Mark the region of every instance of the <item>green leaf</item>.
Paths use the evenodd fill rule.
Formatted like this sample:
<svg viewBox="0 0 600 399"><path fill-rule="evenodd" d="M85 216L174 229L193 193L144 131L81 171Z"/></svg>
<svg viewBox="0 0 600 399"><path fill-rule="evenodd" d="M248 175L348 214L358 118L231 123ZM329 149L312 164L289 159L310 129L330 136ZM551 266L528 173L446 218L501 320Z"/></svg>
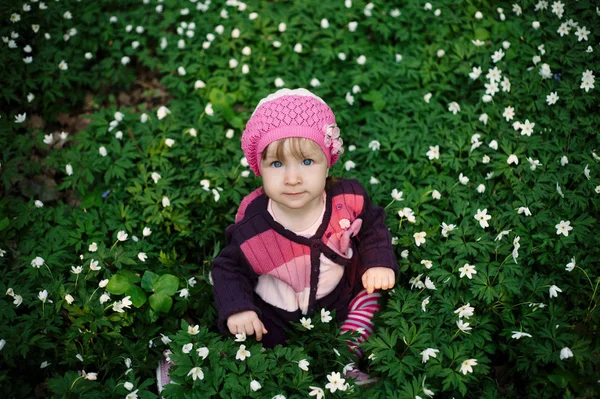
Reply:
<svg viewBox="0 0 600 399"><path fill-rule="evenodd" d="M169 274L165 274L160 277L157 282L153 287L153 291L156 293L162 293L169 296L175 294L179 286L179 280L176 276Z"/></svg>
<svg viewBox="0 0 600 399"><path fill-rule="evenodd" d="M166 313L171 309L172 305L172 298L169 296L161 292L159 292L150 296L149 299L150 306L156 311Z"/></svg>
<svg viewBox="0 0 600 399"><path fill-rule="evenodd" d="M1 220L0 221L0 231L4 230L9 224L9 219L5 217Z"/></svg>
<svg viewBox="0 0 600 399"><path fill-rule="evenodd" d="M146 271L143 276L142 279L141 284L142 288L148 292L152 292L154 289L159 279L158 275L150 271Z"/></svg>
<svg viewBox="0 0 600 399"><path fill-rule="evenodd" d="M130 299L135 307L139 308L143 306L147 299L146 296L145 292L139 287L135 285L130 285L125 294L131 297Z"/></svg>
<svg viewBox="0 0 600 399"><path fill-rule="evenodd" d="M122 274L116 274L111 277L108 284L107 283L106 289L109 293L114 294L120 295L125 293L132 286L130 282Z"/></svg>

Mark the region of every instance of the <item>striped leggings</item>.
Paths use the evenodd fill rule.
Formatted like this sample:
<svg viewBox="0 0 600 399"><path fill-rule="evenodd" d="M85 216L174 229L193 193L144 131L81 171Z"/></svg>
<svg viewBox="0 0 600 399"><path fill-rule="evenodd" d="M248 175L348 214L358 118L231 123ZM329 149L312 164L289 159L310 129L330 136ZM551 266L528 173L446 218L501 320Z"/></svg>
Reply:
<svg viewBox="0 0 600 399"><path fill-rule="evenodd" d="M363 288L351 302L349 306L349 312L347 318L340 328L341 333L351 330L358 331L361 335L353 341L347 341L350 350L354 352L357 357L361 358L363 354L357 346L364 342L373 332L374 326L372 319L374 315L381 307L378 302L381 295L377 290L370 294Z"/></svg>

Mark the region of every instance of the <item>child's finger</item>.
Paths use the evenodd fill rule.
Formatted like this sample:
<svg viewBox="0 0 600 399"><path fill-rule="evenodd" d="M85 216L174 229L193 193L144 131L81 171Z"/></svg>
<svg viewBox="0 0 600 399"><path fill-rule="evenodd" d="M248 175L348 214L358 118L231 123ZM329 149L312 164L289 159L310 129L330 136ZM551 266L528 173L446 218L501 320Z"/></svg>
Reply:
<svg viewBox="0 0 600 399"><path fill-rule="evenodd" d="M262 340L262 336L264 331L264 327L262 323L259 319L255 319L253 322L253 330L256 334L256 339L257 341L261 341Z"/></svg>

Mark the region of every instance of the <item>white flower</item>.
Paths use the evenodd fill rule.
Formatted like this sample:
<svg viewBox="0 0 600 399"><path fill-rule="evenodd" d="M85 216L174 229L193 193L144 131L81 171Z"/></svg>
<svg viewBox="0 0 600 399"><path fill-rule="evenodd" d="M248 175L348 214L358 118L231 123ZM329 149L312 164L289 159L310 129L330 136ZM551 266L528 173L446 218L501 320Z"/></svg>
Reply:
<svg viewBox="0 0 600 399"><path fill-rule="evenodd" d="M73 173L73 169L71 165L69 164L68 163L65 167L66 174L69 176L71 176Z"/></svg>
<svg viewBox="0 0 600 399"><path fill-rule="evenodd" d="M414 213L411 208L406 207L401 210L398 211L398 215L402 218L406 218L408 222L413 223L417 222L416 221L416 217L415 219Z"/></svg>
<svg viewBox="0 0 600 399"><path fill-rule="evenodd" d="M460 274L460 278L462 278L466 275L469 279L472 279L472 275L475 274L477 274L477 272L474 265L469 265L467 262L464 266L458 269L461 273Z"/></svg>
<svg viewBox="0 0 600 399"><path fill-rule="evenodd" d="M356 61L359 65L363 65L365 64L367 59L366 58L364 55L360 55L357 59Z"/></svg>
<svg viewBox="0 0 600 399"><path fill-rule="evenodd" d="M489 116L485 113L484 113L480 115L479 120L481 122L485 124L483 125L487 125L488 119L489 121Z"/></svg>
<svg viewBox="0 0 600 399"><path fill-rule="evenodd" d="M122 65L126 65L130 63L130 57L126 56L123 56L121 59L121 63Z"/></svg>
<svg viewBox="0 0 600 399"><path fill-rule="evenodd" d="M171 113L171 112L167 107L163 106L161 106L157 111L157 118L160 120L164 119L167 115Z"/></svg>
<svg viewBox="0 0 600 399"><path fill-rule="evenodd" d="M561 293L562 291L560 288L555 285L552 285L549 289L549 298L558 297L558 293Z"/></svg>
<svg viewBox="0 0 600 399"><path fill-rule="evenodd" d="M560 354L560 360L563 360L568 358L573 357L573 354L569 347L565 347L561 349Z"/></svg>
<svg viewBox="0 0 600 399"><path fill-rule="evenodd" d="M332 372L331 374L327 375L327 378L329 382L330 383L326 384L325 388L330 390L331 393L333 393L337 390L344 391L346 390L345 381L345 379L341 378L341 376L339 372Z"/></svg>
<svg viewBox="0 0 600 399"><path fill-rule="evenodd" d="M485 185L483 184L479 184L476 189L479 193L484 193L485 191Z"/></svg>
<svg viewBox="0 0 600 399"><path fill-rule="evenodd" d="M247 337L245 332L243 332L235 335L235 338L236 336L235 342L243 342L245 341Z"/></svg>
<svg viewBox="0 0 600 399"><path fill-rule="evenodd" d="M199 367L194 367L188 372L187 376L192 376L193 380L199 379L202 380L204 379L204 374L201 368Z"/></svg>
<svg viewBox="0 0 600 399"><path fill-rule="evenodd" d="M349 92L347 92L345 98L349 105L353 105L354 103L354 96Z"/></svg>
<svg viewBox="0 0 600 399"><path fill-rule="evenodd" d="M430 298L429 296L423 300L421 304L421 308L423 312L426 312L426 307L430 302Z"/></svg>
<svg viewBox="0 0 600 399"><path fill-rule="evenodd" d="M485 228L489 226L488 221L489 220L491 219L491 215L487 215L487 209L482 210L478 209L476 214L474 218L479 221L480 226L485 229Z"/></svg>
<svg viewBox="0 0 600 399"><path fill-rule="evenodd" d="M571 272L575 267L576 266L576 262L575 257L572 257L571 260L571 262L566 265L565 270L569 272Z"/></svg>
<svg viewBox="0 0 600 399"><path fill-rule="evenodd" d="M458 329L467 334L471 334L468 332L473 329L470 327L470 323L466 323L461 319L460 319L456 322Z"/></svg>
<svg viewBox="0 0 600 399"><path fill-rule="evenodd" d="M423 259L424 260L420 260L422 261L419 263L424 265L426 269L430 269L432 266L432 262L431 260L427 260Z"/></svg>
<svg viewBox="0 0 600 399"><path fill-rule="evenodd" d="M298 364L299 368L305 371L308 371L309 362L305 359L301 359Z"/></svg>
<svg viewBox="0 0 600 399"><path fill-rule="evenodd" d="M344 168L348 171L356 167L356 165L353 161L349 160L344 163Z"/></svg>
<svg viewBox="0 0 600 399"><path fill-rule="evenodd" d="M501 60L504 56L505 54L502 49L498 49L500 50L495 51L491 58L494 63L496 63Z"/></svg>
<svg viewBox="0 0 600 399"><path fill-rule="evenodd" d="M283 32L282 33L286 31L287 27L287 25L283 22L281 22L278 26L278 28L279 32Z"/></svg>
<svg viewBox="0 0 600 399"><path fill-rule="evenodd" d="M206 358L209 354L209 349L206 347L200 347L202 348L198 348L196 351L199 357L203 358L201 359L206 359Z"/></svg>
<svg viewBox="0 0 600 399"><path fill-rule="evenodd" d="M47 290L43 290L38 293L38 299L44 303L47 301L48 296L48 292Z"/></svg>
<svg viewBox="0 0 600 399"><path fill-rule="evenodd" d="M148 257L145 252L139 252L137 255L138 259L143 262L145 262L146 261Z"/></svg>
<svg viewBox="0 0 600 399"><path fill-rule="evenodd" d="M441 226L442 228L441 234L445 237L448 237L448 233L452 231L456 228L456 225L452 224L447 225L446 223L442 222Z"/></svg>
<svg viewBox="0 0 600 399"><path fill-rule="evenodd" d="M99 282L99 287L102 288L106 287L109 281L109 279L104 279Z"/></svg>
<svg viewBox="0 0 600 399"><path fill-rule="evenodd" d="M478 39L475 40L471 40L472 44L476 46L477 47L483 46L486 43Z"/></svg>
<svg viewBox="0 0 600 399"><path fill-rule="evenodd" d="M395 187L392 191L391 195L394 200L397 201L403 201L402 195L403 197L403 193L402 191L398 191Z"/></svg>
<svg viewBox="0 0 600 399"><path fill-rule="evenodd" d="M65 296L65 300L69 305L73 303L74 299L70 294L68 294Z"/></svg>
<svg viewBox="0 0 600 399"><path fill-rule="evenodd" d="M473 80L475 80L480 76L482 72L482 68L478 66L477 67L473 67L472 72L469 73L469 77Z"/></svg>
<svg viewBox="0 0 600 399"><path fill-rule="evenodd" d="M569 163L567 156L563 155L565 156L562 156L560 162L562 167L563 166L564 166Z"/></svg>
<svg viewBox="0 0 600 399"><path fill-rule="evenodd" d="M161 333L161 338L160 338L163 343L163 344L167 345L173 341L169 338L170 337L164 335L164 334Z"/></svg>
<svg viewBox="0 0 600 399"><path fill-rule="evenodd" d="M438 49L436 53L437 57L440 58L444 57L445 53L445 50L442 49Z"/></svg>
<svg viewBox="0 0 600 399"><path fill-rule="evenodd" d="M286 84L285 83L282 79L278 77L278 78L275 79L274 83L276 87L282 87Z"/></svg>
<svg viewBox="0 0 600 399"><path fill-rule="evenodd" d="M469 182L469 178L465 176L461 173L460 172L459 179L460 183L464 185L465 185Z"/></svg>
<svg viewBox="0 0 600 399"><path fill-rule="evenodd" d="M186 74L186 71L184 67L183 66L179 66L177 69L177 71L178 75L183 76L187 75Z"/></svg>
<svg viewBox="0 0 600 399"><path fill-rule="evenodd" d="M124 388L128 390L129 391L131 391L133 389L134 385L130 382L125 382L124 384Z"/></svg>
<svg viewBox="0 0 600 399"><path fill-rule="evenodd" d="M196 80L194 84L194 89L198 89L206 87L206 84L201 80Z"/></svg>
<svg viewBox="0 0 600 399"><path fill-rule="evenodd" d="M452 102L448 104L448 110L454 114L455 116L459 111L460 113L460 107L458 103L456 102Z"/></svg>
<svg viewBox="0 0 600 399"><path fill-rule="evenodd" d="M83 271L83 267L81 266L71 266L71 273L78 275L79 274Z"/></svg>
<svg viewBox="0 0 600 399"><path fill-rule="evenodd" d="M252 380L250 383L250 387L252 391L257 391L261 389L262 388L261 384L257 381L256 380Z"/></svg>
<svg viewBox="0 0 600 399"><path fill-rule="evenodd" d="M119 231L117 235L118 242L119 241L126 241L128 238L128 234L124 231Z"/></svg>
<svg viewBox="0 0 600 399"><path fill-rule="evenodd" d="M507 164L509 164L509 165L514 163L514 164L518 165L519 161L516 155L515 154L511 154L508 158L507 160Z"/></svg>
<svg viewBox="0 0 600 399"><path fill-rule="evenodd" d="M328 323L332 320L332 316L330 316L330 311L328 311L323 308L322 310L321 308L321 321L324 323Z"/></svg>
<svg viewBox="0 0 600 399"><path fill-rule="evenodd" d="M509 106L505 108L503 113L502 115L506 120L507 122L513 119L515 115L514 108L510 106Z"/></svg>
<svg viewBox="0 0 600 399"><path fill-rule="evenodd" d="M31 262L31 266L38 268L40 268L43 264L44 266L45 261L44 259L38 256L39 257L35 257Z"/></svg>
<svg viewBox="0 0 600 399"><path fill-rule="evenodd" d="M172 147L174 145L175 141L175 140L169 138L165 140L165 144L169 147Z"/></svg>
<svg viewBox="0 0 600 399"><path fill-rule="evenodd" d="M302 326L308 330L312 329L315 326L311 324L313 323L312 322L310 318L308 318L304 317L300 319L300 324L301 322Z"/></svg>
<svg viewBox="0 0 600 399"><path fill-rule="evenodd" d="M437 146L429 146L429 150L426 154L429 159L429 160L438 159L439 159L440 155L439 150L439 145L435 145Z"/></svg>
<svg viewBox="0 0 600 399"><path fill-rule="evenodd" d="M459 318L467 318L467 319L474 315L474 308L470 306L469 302L467 304L460 307L456 310L455 309L454 313L458 313Z"/></svg>
<svg viewBox="0 0 600 399"><path fill-rule="evenodd" d="M163 207L167 207L171 205L169 198L165 196L163 196L162 201L162 203Z"/></svg>
<svg viewBox="0 0 600 399"><path fill-rule="evenodd" d="M556 230L557 228L556 234L558 235L563 234L564 236L568 236L570 231L574 228L570 226L570 221L566 221L562 220L557 224L555 226Z"/></svg>
<svg viewBox="0 0 600 399"><path fill-rule="evenodd" d="M526 216L531 216L531 213L528 207L519 207L517 211L519 215L520 214L524 214Z"/></svg>
<svg viewBox="0 0 600 399"><path fill-rule="evenodd" d="M429 359L430 357L437 358L436 352L437 353L440 351L437 349L432 348L428 348L423 351L419 354L422 356L422 363L426 363Z"/></svg>
<svg viewBox="0 0 600 399"><path fill-rule="evenodd" d="M432 198L437 200L441 199L441 195L439 191L434 189L432 192Z"/></svg>
<svg viewBox="0 0 600 399"><path fill-rule="evenodd" d="M427 103L429 103L432 96L432 93L428 93L424 95L424 101Z"/></svg>
<svg viewBox="0 0 600 399"><path fill-rule="evenodd" d="M521 134L521 135L525 135L530 136L533 132L533 128L535 127L535 123L532 123L527 119L525 122L520 124Z"/></svg>
<svg viewBox="0 0 600 399"><path fill-rule="evenodd" d="M368 146L372 151L376 151L380 149L380 142L376 140L371 140L373 141L369 142Z"/></svg>
<svg viewBox="0 0 600 399"><path fill-rule="evenodd" d="M191 343L189 343L182 346L182 352L186 354L189 354L193 348L193 344Z"/></svg>
<svg viewBox="0 0 600 399"><path fill-rule="evenodd" d="M236 360L239 360L244 361L246 358L251 356L251 352L246 350L246 346L242 344L238 350L236 354Z"/></svg>
<svg viewBox="0 0 600 399"><path fill-rule="evenodd" d="M477 360L475 359L468 359L464 361L463 361L460 368L460 372L461 372L465 375L470 372L471 374L473 371L472 366L478 365L477 364Z"/></svg>
<svg viewBox="0 0 600 399"><path fill-rule="evenodd" d="M152 180L156 183L155 184L161 179L161 175L155 172L154 171L151 175Z"/></svg>
<svg viewBox="0 0 600 399"><path fill-rule="evenodd" d="M179 296L184 298L188 298L190 294L189 295L189 290L186 288L183 289L179 291L180 295Z"/></svg>
<svg viewBox="0 0 600 399"><path fill-rule="evenodd" d="M317 397L314 399L323 399L325 396L324 392L322 388L313 386L309 386L309 388L311 389L311 393L310 391L309 396L313 396Z"/></svg>
<svg viewBox="0 0 600 399"><path fill-rule="evenodd" d="M432 290L436 290L435 284L432 281L429 276L427 276L424 283L425 287Z"/></svg>
<svg viewBox="0 0 600 399"><path fill-rule="evenodd" d="M414 233L413 236L415 240L415 244L418 246L425 243L426 242L425 235L426 237L426 232L417 232L419 233Z"/></svg>
<svg viewBox="0 0 600 399"><path fill-rule="evenodd" d="M546 96L546 103L547 101L548 105L552 105L556 103L559 99L559 97L557 94L557 92L551 92L550 94Z"/></svg>
<svg viewBox="0 0 600 399"><path fill-rule="evenodd" d="M577 27L576 30L575 35L577 36L578 40L578 42L580 42L584 40L586 41L588 40L588 36L587 35L591 32L586 29L586 27Z"/></svg>
<svg viewBox="0 0 600 399"><path fill-rule="evenodd" d="M589 165L585 164L587 165L584 168L584 174L587 180L590 180L590 174Z"/></svg>
<svg viewBox="0 0 600 399"><path fill-rule="evenodd" d="M235 59L231 58L233 59L230 59L228 65L229 63L229 68L232 69L236 68L239 64L239 62Z"/></svg>
<svg viewBox="0 0 600 399"><path fill-rule="evenodd" d="M37 208L41 208L45 205L44 204L41 200L36 200L34 203L34 204Z"/></svg>
<svg viewBox="0 0 600 399"><path fill-rule="evenodd" d="M515 339L519 339L523 337L532 337L532 335L525 332L515 331L513 331L512 334L511 338Z"/></svg>

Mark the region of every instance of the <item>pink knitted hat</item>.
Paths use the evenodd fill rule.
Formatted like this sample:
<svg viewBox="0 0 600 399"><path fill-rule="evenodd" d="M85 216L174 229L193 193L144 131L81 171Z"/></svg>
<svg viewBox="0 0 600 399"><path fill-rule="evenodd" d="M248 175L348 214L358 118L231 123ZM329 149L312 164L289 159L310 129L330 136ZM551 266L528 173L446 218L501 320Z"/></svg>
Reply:
<svg viewBox="0 0 600 399"><path fill-rule="evenodd" d="M343 142L340 137L333 112L322 99L305 89L283 89L271 94L260 101L248 122L242 137L242 148L252 171L258 176L260 176L259 166L263 150L274 141L292 137L308 138L316 142L322 148L330 167L334 164L343 150L342 146Z"/></svg>

